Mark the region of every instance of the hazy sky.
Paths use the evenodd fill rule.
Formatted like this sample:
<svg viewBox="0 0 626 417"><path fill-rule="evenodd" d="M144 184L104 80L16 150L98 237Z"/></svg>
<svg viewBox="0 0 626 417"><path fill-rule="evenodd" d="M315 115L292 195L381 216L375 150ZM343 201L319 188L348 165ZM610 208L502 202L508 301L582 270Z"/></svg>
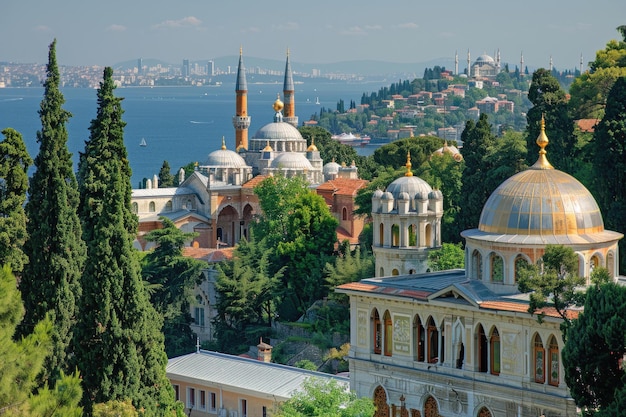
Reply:
<svg viewBox="0 0 626 417"><path fill-rule="evenodd" d="M46 63L49 42L57 38L57 57L59 65L114 65L122 61L153 58L176 64L185 59L204 60L227 55L236 55L242 45L245 56L283 60L288 47L293 62L312 63L331 63L337 61L371 59L394 62L422 62L444 57L452 59L458 50L460 70L464 69L468 48L473 60L482 53L492 55L500 48L502 61L517 65L523 51L525 66L547 67L551 55L555 68L577 68L582 54L586 65L609 40L620 38L616 27L626 23L626 0L499 0L473 1L441 0L355 1L303 0L281 1L247 0L60 0L0 0L0 61Z"/></svg>

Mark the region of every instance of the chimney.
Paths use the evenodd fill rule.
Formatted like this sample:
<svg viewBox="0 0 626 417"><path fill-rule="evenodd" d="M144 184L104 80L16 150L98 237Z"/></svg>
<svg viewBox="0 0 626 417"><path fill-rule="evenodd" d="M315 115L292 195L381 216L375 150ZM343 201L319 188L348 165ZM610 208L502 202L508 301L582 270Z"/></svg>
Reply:
<svg viewBox="0 0 626 417"><path fill-rule="evenodd" d="M257 357L259 361L264 361L262 362L270 363L272 358L272 346L263 342L262 338L261 336L260 341L260 342L257 346L257 350L258 352Z"/></svg>

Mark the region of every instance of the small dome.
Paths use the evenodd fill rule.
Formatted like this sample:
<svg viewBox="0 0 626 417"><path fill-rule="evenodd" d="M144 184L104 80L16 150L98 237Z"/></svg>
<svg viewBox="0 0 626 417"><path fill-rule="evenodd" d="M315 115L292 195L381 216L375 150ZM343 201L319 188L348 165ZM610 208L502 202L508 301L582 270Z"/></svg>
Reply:
<svg viewBox="0 0 626 417"><path fill-rule="evenodd" d="M404 201L409 201L410 199L409 195L408 193L403 191L399 194L398 199Z"/></svg>
<svg viewBox="0 0 626 417"><path fill-rule="evenodd" d="M439 190L433 190L433 191L429 193L428 198L431 199L442 199L443 197L442 192Z"/></svg>
<svg viewBox="0 0 626 417"><path fill-rule="evenodd" d="M373 194L373 198L381 198L383 195L383 191L379 189L377 189Z"/></svg>
<svg viewBox="0 0 626 417"><path fill-rule="evenodd" d="M442 148L440 148L433 152L433 155L438 155L449 154L452 156L455 161L459 162L464 159L462 155L457 147L453 145L449 145L445 144Z"/></svg>
<svg viewBox="0 0 626 417"><path fill-rule="evenodd" d="M307 148L307 152L317 152L318 150L318 149L314 143L313 143Z"/></svg>
<svg viewBox="0 0 626 417"><path fill-rule="evenodd" d="M382 200L393 200L394 197L393 196L390 192L386 191L388 192L384 192L381 197Z"/></svg>
<svg viewBox="0 0 626 417"><path fill-rule="evenodd" d="M385 189L392 194L397 200L402 192L406 192L411 200L419 194L423 194L423 196L427 196L433 190L428 183L419 177L413 176L404 176L395 180Z"/></svg>
<svg viewBox="0 0 626 417"><path fill-rule="evenodd" d="M279 155L272 161L271 166L272 168L281 169L304 170L312 170L313 168L310 162L303 154L294 152L286 152Z"/></svg>
<svg viewBox="0 0 626 417"><path fill-rule="evenodd" d="M244 159L239 155L235 152L227 149L220 149L210 153L204 165L213 167L236 168L246 167L247 165Z"/></svg>
<svg viewBox="0 0 626 417"><path fill-rule="evenodd" d="M333 161L328 163L323 166L323 174L333 174L338 173L341 166L333 160Z"/></svg>

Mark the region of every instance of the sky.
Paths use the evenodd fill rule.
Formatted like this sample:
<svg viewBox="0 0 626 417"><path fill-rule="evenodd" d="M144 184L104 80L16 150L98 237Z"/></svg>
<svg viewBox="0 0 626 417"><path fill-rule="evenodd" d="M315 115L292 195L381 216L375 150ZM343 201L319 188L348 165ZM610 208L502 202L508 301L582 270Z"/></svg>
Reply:
<svg viewBox="0 0 626 417"><path fill-rule="evenodd" d="M87 65L113 66L121 62L139 59L158 59L172 64L235 55L243 48L244 56L283 60L288 49L293 62L316 64L358 60L374 60L403 63L424 62L441 58L453 59L458 51L460 69L465 69L468 49L472 60L482 54L492 55L499 49L502 62L517 66L523 53L525 66L548 67L551 56L555 69L578 69L582 53L584 67L609 40L621 38L616 27L626 24L626 0L540 0L422 1L418 0L358 1L303 0L282 1L244 0L61 0L0 0L0 61L27 63L47 63L48 44L57 38L57 64L70 66Z"/></svg>

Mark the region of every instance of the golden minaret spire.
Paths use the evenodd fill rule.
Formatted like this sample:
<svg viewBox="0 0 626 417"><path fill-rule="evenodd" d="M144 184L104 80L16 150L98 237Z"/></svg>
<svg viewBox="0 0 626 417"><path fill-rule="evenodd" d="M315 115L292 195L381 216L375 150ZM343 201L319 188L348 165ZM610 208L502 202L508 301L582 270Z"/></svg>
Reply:
<svg viewBox="0 0 626 417"><path fill-rule="evenodd" d="M552 165L549 162L546 157L546 152L545 148L549 142L548 138L545 132L545 121L543 113L540 124L540 133L536 141L537 144L540 148L539 153L539 157L535 164L531 168L538 169L554 169Z"/></svg>
<svg viewBox="0 0 626 417"><path fill-rule="evenodd" d="M407 151L407 160L405 165L407 172L406 170L405 176L409 176L407 177L413 176L413 174L411 170L412 165L410 155L410 151Z"/></svg>

